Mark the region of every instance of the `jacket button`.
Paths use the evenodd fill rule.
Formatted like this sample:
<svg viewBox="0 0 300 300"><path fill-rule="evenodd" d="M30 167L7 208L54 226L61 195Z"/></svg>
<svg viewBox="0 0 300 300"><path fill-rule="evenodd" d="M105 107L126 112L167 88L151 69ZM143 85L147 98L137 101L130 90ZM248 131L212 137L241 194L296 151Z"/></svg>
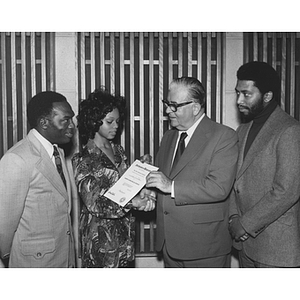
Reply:
<svg viewBox="0 0 300 300"><path fill-rule="evenodd" d="M41 257L42 254L39 252L35 255L37 255L37 257Z"/></svg>
<svg viewBox="0 0 300 300"><path fill-rule="evenodd" d="M164 215L168 215L169 213L166 211L164 211Z"/></svg>
<svg viewBox="0 0 300 300"><path fill-rule="evenodd" d="M70 231L67 231L67 235L70 235Z"/></svg>
<svg viewBox="0 0 300 300"><path fill-rule="evenodd" d="M236 193L239 194L241 192L237 189L236 188Z"/></svg>

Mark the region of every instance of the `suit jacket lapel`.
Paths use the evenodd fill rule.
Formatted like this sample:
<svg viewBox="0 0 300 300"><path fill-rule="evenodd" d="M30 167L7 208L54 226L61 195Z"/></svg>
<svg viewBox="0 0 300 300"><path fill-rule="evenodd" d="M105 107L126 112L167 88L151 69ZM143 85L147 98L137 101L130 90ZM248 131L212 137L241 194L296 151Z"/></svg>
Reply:
<svg viewBox="0 0 300 300"><path fill-rule="evenodd" d="M41 172L58 191L68 202L68 196L67 191L61 179L59 174L56 169L48 154L44 148L41 144L31 132L28 135L28 137L33 147L32 149L33 153L33 154L39 156L39 159L36 164L37 169Z"/></svg>
<svg viewBox="0 0 300 300"><path fill-rule="evenodd" d="M188 145L180 158L180 159L174 169L172 169L170 175L171 179L173 179L191 160L196 154L200 152L206 143L208 139L207 135L208 135L211 130L210 129L210 121L208 117L204 116L203 120L199 123L192 136L191 140L190 140ZM171 149L173 149L172 155L173 155L175 146ZM175 138L175 142L176 144L176 140Z"/></svg>
<svg viewBox="0 0 300 300"><path fill-rule="evenodd" d="M253 122L252 120L249 124L244 125L244 126L239 128L237 132L239 137L239 154L237 166L237 174L239 174L244 162L244 155L245 147L249 132ZM241 137L243 138L240 138Z"/></svg>
<svg viewBox="0 0 300 300"><path fill-rule="evenodd" d="M246 159L243 159L243 155L246 142L249 131L251 127L252 123L247 127L245 127L246 132L244 137L243 139L239 160L238 171L237 178L239 178L247 169L251 164L253 161L257 156L259 152L263 151L264 147L269 141L269 140L273 138L272 135L273 130L274 132L274 127L276 123L274 124L275 119L276 121L278 109L276 109L270 116L265 123L259 132L252 144L245 158Z"/></svg>
<svg viewBox="0 0 300 300"><path fill-rule="evenodd" d="M176 143L178 136L178 131L174 129L172 132L168 137L166 144L168 147L164 153L164 161L165 161L164 165L164 169L162 169L162 173L163 171L167 176L171 176L170 175L172 164L173 157L175 149Z"/></svg>

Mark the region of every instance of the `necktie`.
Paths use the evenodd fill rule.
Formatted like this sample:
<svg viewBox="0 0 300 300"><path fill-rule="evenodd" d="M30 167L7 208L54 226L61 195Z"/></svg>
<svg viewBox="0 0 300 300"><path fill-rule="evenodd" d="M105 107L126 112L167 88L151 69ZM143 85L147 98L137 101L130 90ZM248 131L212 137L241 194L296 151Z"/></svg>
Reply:
<svg viewBox="0 0 300 300"><path fill-rule="evenodd" d="M56 167L59 174L66 188L66 182L65 177L63 173L62 164L61 160L57 147L54 145L53 144L54 151L53 153L55 160Z"/></svg>
<svg viewBox="0 0 300 300"><path fill-rule="evenodd" d="M182 132L180 136L180 137L177 147L176 153L174 159L172 168L176 167L175 166L178 162L181 156L185 149L185 143L184 141L187 136L187 134L186 132Z"/></svg>

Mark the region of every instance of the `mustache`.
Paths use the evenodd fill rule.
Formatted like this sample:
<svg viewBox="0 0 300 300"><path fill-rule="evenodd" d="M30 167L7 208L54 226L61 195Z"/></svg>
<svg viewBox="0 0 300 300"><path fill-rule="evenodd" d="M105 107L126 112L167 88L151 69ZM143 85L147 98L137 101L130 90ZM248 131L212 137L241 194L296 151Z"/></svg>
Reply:
<svg viewBox="0 0 300 300"><path fill-rule="evenodd" d="M246 106L242 105L237 105L238 108L250 109Z"/></svg>

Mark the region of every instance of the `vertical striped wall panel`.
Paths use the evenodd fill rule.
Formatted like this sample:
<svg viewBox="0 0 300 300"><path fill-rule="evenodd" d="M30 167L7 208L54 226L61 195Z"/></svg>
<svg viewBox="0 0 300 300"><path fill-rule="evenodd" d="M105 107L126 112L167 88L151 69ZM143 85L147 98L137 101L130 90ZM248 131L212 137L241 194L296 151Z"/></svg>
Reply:
<svg viewBox="0 0 300 300"><path fill-rule="evenodd" d="M143 32L116 32L112 33L106 32L83 32L77 33L78 71L78 90L79 100L84 99L96 88L103 86L110 92L124 96L127 102L128 114L120 141L126 152L130 162L148 152L154 157L158 149L160 141L164 133L169 127L168 119L161 100L167 97L169 84L173 78L184 76L192 76L198 78L205 86L207 93L207 103L206 112L210 117L218 122L222 122L222 102L224 98L223 77L224 73L225 33L201 33L169 32L165 33ZM154 252L155 213L137 214L138 223L137 228L137 253L143 253Z"/></svg>
<svg viewBox="0 0 300 300"><path fill-rule="evenodd" d="M32 96L41 91L48 90L54 90L54 33L39 33L13 32L9 33L1 32L0 47L0 110L0 157L12 146L26 135L28 131L26 112L26 107L28 102Z"/></svg>
<svg viewBox="0 0 300 300"><path fill-rule="evenodd" d="M206 112L214 120L222 123L222 102L224 98L224 93L222 84L224 71L224 33L185 33L181 32L157 33L134 32L126 33L82 32L77 34L79 59L79 91L80 99L84 99L97 87L104 86L110 92L120 94L126 98L129 111L124 132L121 139L122 144L128 153L131 162L137 157L145 153L149 153L154 156L157 151L163 134L168 127L168 121L161 100L167 96L169 83L176 77L185 76L193 76L202 81L207 91L207 105Z"/></svg>
<svg viewBox="0 0 300 300"><path fill-rule="evenodd" d="M281 80L281 96L280 105L285 111L298 120L300 119L300 107L299 103L300 93L300 33L295 33L291 32L287 33L282 32L276 33L263 33L244 33L244 62L255 60L267 62L275 68L280 76Z"/></svg>

